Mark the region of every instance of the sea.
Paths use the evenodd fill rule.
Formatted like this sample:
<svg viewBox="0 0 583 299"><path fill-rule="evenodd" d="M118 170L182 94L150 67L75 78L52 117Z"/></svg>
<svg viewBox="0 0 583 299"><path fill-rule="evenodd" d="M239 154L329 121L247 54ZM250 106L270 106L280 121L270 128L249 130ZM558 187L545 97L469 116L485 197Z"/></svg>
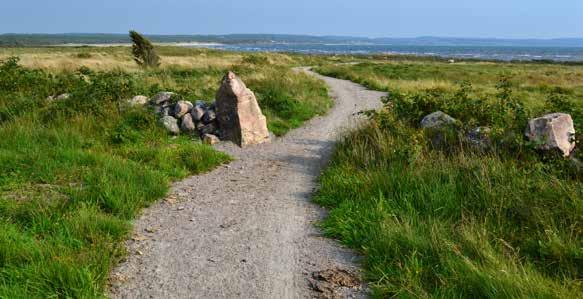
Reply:
<svg viewBox="0 0 583 299"><path fill-rule="evenodd" d="M515 60L522 61L549 60L567 62L583 62L583 47L552 47L548 46L542 47L508 46L468 46L404 45L352 44L312 44L290 43L266 43L264 44L189 44L183 46L194 47L199 47L248 52L288 52L310 54L343 54L348 55L395 54L423 56L433 56L457 59L470 59L511 61Z"/></svg>

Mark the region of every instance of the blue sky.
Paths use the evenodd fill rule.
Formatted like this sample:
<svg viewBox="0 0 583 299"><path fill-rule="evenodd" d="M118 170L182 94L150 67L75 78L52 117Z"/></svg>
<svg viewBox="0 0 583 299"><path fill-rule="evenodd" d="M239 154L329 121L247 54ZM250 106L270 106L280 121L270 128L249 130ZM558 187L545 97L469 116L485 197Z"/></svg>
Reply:
<svg viewBox="0 0 583 299"><path fill-rule="evenodd" d="M277 33L327 35L348 35L378 37L406 37L425 36L527 38L583 37L583 0L379 0L295 0L291 1L271 0L99 0L2 0L0 12L0 33L52 33L77 32L124 33L131 29L153 34L215 34L238 33Z"/></svg>

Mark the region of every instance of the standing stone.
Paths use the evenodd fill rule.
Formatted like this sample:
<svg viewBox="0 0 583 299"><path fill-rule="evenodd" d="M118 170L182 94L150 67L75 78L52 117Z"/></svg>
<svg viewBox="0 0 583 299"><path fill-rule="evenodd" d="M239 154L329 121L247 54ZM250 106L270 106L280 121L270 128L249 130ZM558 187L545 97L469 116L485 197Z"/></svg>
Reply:
<svg viewBox="0 0 583 299"><path fill-rule="evenodd" d="M182 117L181 124L181 129L183 132L190 133L194 132L196 129L196 127L191 115L190 114L186 114Z"/></svg>
<svg viewBox="0 0 583 299"><path fill-rule="evenodd" d="M217 94L216 104L217 108L217 117L223 140L231 141L237 144L241 147L269 142L269 134L266 122L266 118L262 113L254 93L245 86L241 79L236 76L233 72L230 72L223 78L221 86Z"/></svg>
<svg viewBox="0 0 583 299"><path fill-rule="evenodd" d="M166 128L166 130L172 134L177 135L180 133L180 129L178 126L178 124L177 119L171 116L165 116L160 119L160 123Z"/></svg>
<svg viewBox="0 0 583 299"><path fill-rule="evenodd" d="M185 115L190 112L193 107L193 105L191 102L187 101L178 101L174 107L173 113L176 118L181 118Z"/></svg>
<svg viewBox="0 0 583 299"><path fill-rule="evenodd" d="M575 131L572 118L569 114L559 113L552 113L539 118L531 119L528 123L525 133L526 137L532 142L538 143L538 148L544 150L550 150L557 149L567 158L575 148Z"/></svg>

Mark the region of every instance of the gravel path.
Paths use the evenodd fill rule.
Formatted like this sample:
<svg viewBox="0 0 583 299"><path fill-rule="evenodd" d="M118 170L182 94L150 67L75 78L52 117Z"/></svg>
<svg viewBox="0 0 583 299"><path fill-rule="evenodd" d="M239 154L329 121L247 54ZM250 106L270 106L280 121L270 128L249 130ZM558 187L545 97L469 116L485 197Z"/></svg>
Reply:
<svg viewBox="0 0 583 299"><path fill-rule="evenodd" d="M232 155L236 160L207 174L192 177L174 185L170 197L151 207L136 221L134 238L127 243L129 254L127 260L112 273L110 295L114 298L307 298L320 296L309 281L315 271L334 269L354 270L358 257L331 240L322 237L313 224L324 216L324 210L309 202L319 174L329 160L338 132L356 126L359 119L354 113L366 109L379 108L382 93L369 91L352 82L320 76L302 69L324 80L329 86L331 94L336 103L327 115L313 119L304 126L269 144L243 149L223 142L217 148ZM363 292L339 287L336 291L342 297L361 297Z"/></svg>

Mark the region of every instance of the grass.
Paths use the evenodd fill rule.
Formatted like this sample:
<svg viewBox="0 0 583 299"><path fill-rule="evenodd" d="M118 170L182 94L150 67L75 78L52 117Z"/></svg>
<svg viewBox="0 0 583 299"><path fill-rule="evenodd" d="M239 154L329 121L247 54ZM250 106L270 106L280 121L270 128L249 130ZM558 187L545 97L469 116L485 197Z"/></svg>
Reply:
<svg viewBox="0 0 583 299"><path fill-rule="evenodd" d="M348 133L341 139L329 168L322 174L316 202L331 209L329 217L321 224L326 234L363 253L366 280L370 281L374 297L428 298L579 298L583 290L583 242L581 226L583 219L583 174L565 159L537 151L521 138L526 118L552 111L571 110L580 131L582 104L576 75L581 67L548 65L473 63L460 66L434 62L373 62L356 65L324 65L319 69L324 73L361 82L373 88L390 91L391 96L384 109L370 114L371 120L359 129ZM462 121L462 132L479 125L492 127L494 148L486 152L476 151L464 142L463 133L454 137L444 149L433 147L426 132L417 127L421 117L436 110L445 111ZM553 68L559 75L551 81L543 74ZM509 73L515 76L495 79L496 75ZM473 85L457 82L468 79ZM544 85L549 88L534 88Z"/></svg>
<svg viewBox="0 0 583 299"><path fill-rule="evenodd" d="M131 75L141 84L149 87L140 92L150 95L159 90L164 89L175 91L187 98L213 100L218 88L218 84L228 69L234 70L255 93L268 121L268 127L275 135L280 136L299 126L316 115L322 115L333 105L329 97L326 85L321 81L303 73L293 71L291 67L325 62L329 58L315 58L306 56L281 54L248 54L176 47L157 47L157 51L162 57L162 67L154 71L143 71L133 61L128 47L105 47L101 48L83 47L48 47L46 48L0 48L0 60L17 55L20 59L19 64L27 68L48 70L54 73L74 73L84 67L93 71L110 72L120 72Z"/></svg>
<svg viewBox="0 0 583 299"><path fill-rule="evenodd" d="M568 66L557 64L497 63L489 62L461 62L453 64L442 62L408 60L402 61L383 61L370 60L354 65L341 65L327 64L318 69L319 73L355 81L375 90L410 92L433 88L453 90L463 81L470 81L478 92L493 92L501 76L510 77L515 86L515 94L530 105L536 105L543 102L550 91L558 89L581 102L583 98L583 66Z"/></svg>
<svg viewBox="0 0 583 299"><path fill-rule="evenodd" d="M324 83L308 76L291 70L296 58L281 54L264 55L260 58L250 58L242 54L192 49L160 48L163 66L155 70L140 70L130 63L129 48L82 48L0 49L0 103L0 169L0 262L0 298L84 298L103 297L110 270L125 254L123 244L131 232L131 222L142 208L165 196L171 181L210 170L232 159L186 135L173 139L159 126L152 112L145 108L132 108L124 105L124 100L138 94L151 95L163 90L173 91L188 99L213 99L221 78L228 69L234 69L257 95L268 119L268 125L276 134L281 135L317 114L325 113L331 104ZM71 93L69 100L46 101L46 96ZM21 61L7 58L14 55L21 56Z"/></svg>

